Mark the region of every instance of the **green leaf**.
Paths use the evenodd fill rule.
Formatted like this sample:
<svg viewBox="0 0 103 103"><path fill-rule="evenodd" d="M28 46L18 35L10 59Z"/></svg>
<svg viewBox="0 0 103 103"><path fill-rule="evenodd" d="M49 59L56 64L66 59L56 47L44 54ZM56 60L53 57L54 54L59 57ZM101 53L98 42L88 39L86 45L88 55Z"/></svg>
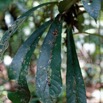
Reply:
<svg viewBox="0 0 103 103"><path fill-rule="evenodd" d="M0 46L1 48L0 49L1 51L0 52L1 57L5 51L8 48L9 44L9 40L10 38L17 30L21 24L25 21L25 18L18 19L13 24L4 34L3 37L1 38L1 40L0 40ZM2 47L1 46L2 46Z"/></svg>
<svg viewBox="0 0 103 103"><path fill-rule="evenodd" d="M28 103L30 99L30 92L28 88L26 77L26 76L28 72L28 66L30 62L31 57L35 48L37 43L38 43L39 39L45 30L51 22L50 21L45 23L36 31L34 32L33 33L23 44L20 48L15 56L11 65L11 68L9 70L9 79L17 79L17 84L18 86L16 91L14 92L9 92L8 95L9 99L14 103L16 100L17 102L15 103ZM15 72L17 74L11 74ZM21 60L22 58L22 62Z"/></svg>
<svg viewBox="0 0 103 103"><path fill-rule="evenodd" d="M84 7L91 17L93 17L96 21L98 17L101 9L101 0L82 0Z"/></svg>
<svg viewBox="0 0 103 103"><path fill-rule="evenodd" d="M5 33L1 40L2 45L3 44L7 41L9 41L7 40L11 37L9 36L13 36L11 35L14 34L17 30L20 25L24 22L27 17L31 15L34 11L43 6L50 4L55 4L58 2L47 2L49 3L45 3L32 8L20 16L13 24Z"/></svg>
<svg viewBox="0 0 103 103"><path fill-rule="evenodd" d="M86 103L86 93L83 79L80 68L78 60L76 51L74 41L71 27L67 29L67 67L66 82L66 87L67 99L67 103Z"/></svg>
<svg viewBox="0 0 103 103"><path fill-rule="evenodd" d="M38 97L40 97L41 101L44 103L53 103L52 96L55 96L59 94L61 92L58 92L58 89L62 90L60 88L61 86L60 75L58 75L58 77L54 74L54 78L53 75L52 73L52 79L55 79L53 80L55 81L51 80L50 82L50 76L49 74L50 72L54 73L54 67L52 65L51 69L52 67L52 71L49 66L50 66L50 62L51 60L53 65L54 61L54 52L56 52L56 50L54 49L58 48L54 46L56 43L56 40L58 41L57 42L60 42L58 39L60 40L60 37L59 38L58 37L59 36L61 35L61 22L60 22L58 17L57 16L51 25L47 35L45 39L41 48L41 51L40 56L37 63L37 67L36 80L36 88ZM55 71L58 71L58 74L60 74L59 69L60 71L60 61L62 60L59 60L58 66L56 64L55 69ZM54 92L53 93L52 95L52 91L51 91L51 95L50 93L50 89L51 90L55 91L54 90L56 91ZM58 56L59 57L58 59L60 58L59 53L60 53L59 51ZM58 79L60 81L56 82L55 80L57 80ZM59 49L60 51L60 46L59 45ZM53 56L52 53L52 49L53 51ZM56 85L54 88L54 84ZM52 56L52 61L51 59ZM48 83L51 82L50 84ZM59 82L60 84L57 83ZM51 84L51 89L50 87Z"/></svg>
<svg viewBox="0 0 103 103"><path fill-rule="evenodd" d="M31 96L30 93L27 83L26 76L28 72L28 66L30 62L31 57L35 48L35 42L31 45L30 49L27 53L23 62L21 72L20 70L18 81L18 85L17 83L18 87L17 90L14 92L8 92L8 98L14 103L16 100L16 103L28 103L30 99Z"/></svg>
<svg viewBox="0 0 103 103"><path fill-rule="evenodd" d="M57 37L55 41L55 44L52 50L52 54L50 66L51 71L50 82L50 93L53 98L57 98L60 93L61 93L62 87L61 71L61 37L62 27L62 23L59 24L60 28L59 26L58 31L55 31L58 33Z"/></svg>
<svg viewBox="0 0 103 103"><path fill-rule="evenodd" d="M69 10L69 8L77 1L75 0L64 0L60 2L58 8L60 13L62 13L68 10Z"/></svg>
<svg viewBox="0 0 103 103"><path fill-rule="evenodd" d="M30 49L30 45L31 47L32 43L35 43L35 47L36 45L37 44L39 39L48 26L51 22L52 21L50 21L45 23L41 26L34 32L32 34L24 43L20 48L14 57L10 67L8 70L9 79L18 79L19 78L19 74L21 70L22 66L22 64L24 61L24 59L27 53Z"/></svg>
<svg viewBox="0 0 103 103"><path fill-rule="evenodd" d="M42 4L32 8L20 16L13 24L5 33L2 38L0 42L0 47L2 46L2 48L0 48L0 54L2 56L5 51L8 47L7 43L8 44L9 44L9 40L12 35L16 32L21 25L26 19L27 17L31 15L34 11L43 6L45 6L49 4L57 4L57 2L49 2Z"/></svg>

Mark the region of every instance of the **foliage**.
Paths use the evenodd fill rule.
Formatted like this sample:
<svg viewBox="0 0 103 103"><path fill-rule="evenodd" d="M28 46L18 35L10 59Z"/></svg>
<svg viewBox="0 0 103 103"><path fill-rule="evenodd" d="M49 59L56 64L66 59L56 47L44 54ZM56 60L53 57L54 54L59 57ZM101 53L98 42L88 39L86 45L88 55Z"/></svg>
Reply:
<svg viewBox="0 0 103 103"><path fill-rule="evenodd" d="M84 6L88 13L96 20L97 20L99 13L101 9L101 0L92 0L94 1L86 0L88 1L82 0Z"/></svg>
<svg viewBox="0 0 103 103"><path fill-rule="evenodd" d="M9 5L12 1L10 0L6 0L4 1L0 0L0 12L2 10Z"/></svg>
<svg viewBox="0 0 103 103"><path fill-rule="evenodd" d="M82 103L86 103L86 99L85 90L84 84L82 76L80 69L79 63L78 61L76 52L75 48L74 39L73 41L73 36L71 28L68 29L67 27L67 74L66 76L67 80L66 78L67 92L67 102L69 103L70 101L70 103L74 102L75 103L77 102Z"/></svg>
<svg viewBox="0 0 103 103"><path fill-rule="evenodd" d="M67 64L66 79L66 92L67 102L74 103L86 103L86 96L85 87L82 76L76 51L75 42L74 44L73 30L76 28L78 31L83 31L83 29L81 30L82 26L83 18L83 14L85 11L80 10L82 2L85 9L90 16L94 18L95 21L97 21L101 8L101 0L86 0L88 1L82 0L62 0L64 1L56 2L49 2L41 4L38 6L32 8L26 12L21 15L5 33L1 39L0 44L0 54L2 58L3 54L8 47L8 44L10 39L17 31L20 26L26 21L28 17L33 15L33 12L42 7L45 6L45 7L52 6L52 9L53 8L55 4L58 8L58 15L53 18L49 18L52 19L46 22L43 21L43 24L36 29L27 39L20 47L15 55L11 64L8 68L8 76L10 81L14 81L14 82L16 86L15 86L13 91L8 91L8 98L14 103L29 103L29 101L31 101L32 94L30 91L28 86L26 74L28 73L29 66L32 55L42 36L43 32L48 32L46 36L44 38L42 45L40 49L40 53L37 62L36 83L36 93L37 95L43 103L52 103L56 102L58 98L61 94L63 86L62 82L61 73L61 67L62 59L61 54L62 38L62 34L66 34L66 36L64 40L65 47L67 48L67 61L66 66ZM62 29L66 31L62 33ZM82 18L82 20L81 20L77 18ZM3 4L4 2L0 3Z"/></svg>

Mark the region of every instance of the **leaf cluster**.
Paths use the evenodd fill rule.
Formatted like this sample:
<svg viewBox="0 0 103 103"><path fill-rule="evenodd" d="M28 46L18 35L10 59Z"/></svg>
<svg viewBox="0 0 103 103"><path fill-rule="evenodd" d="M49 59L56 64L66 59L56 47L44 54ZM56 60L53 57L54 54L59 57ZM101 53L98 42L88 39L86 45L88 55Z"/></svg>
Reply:
<svg viewBox="0 0 103 103"><path fill-rule="evenodd" d="M86 96L85 87L82 76L76 51L75 43L74 42L73 31L75 27L80 31L80 27L78 25L79 22L78 17L84 13L85 11L83 12L80 10L81 4L79 0L63 0L65 1L55 2L47 2L32 8L20 16L14 23L5 33L0 42L0 52L1 58L7 47L8 49L9 40L13 34L17 31L20 26L28 17L32 15L32 13L42 6L53 5L57 5L59 13L58 14L53 20L50 20L42 24L38 29L33 32L30 36L20 47L15 55L11 64L8 69L9 81L14 81L16 86L14 87L14 91L8 91L8 98L14 103L29 103L31 96L30 90L29 90L26 76L28 72L30 61L33 53L41 37L46 30L48 31L48 32L45 38L41 47L39 57L37 61L36 83L36 91L37 95L43 103L55 103L62 90L63 84L62 85L61 68L61 64L62 60L61 53L61 49L62 42L61 44L62 34L62 28L66 28L65 29L66 36L65 41L65 45L67 49L67 61L66 66L67 64L66 73L66 91L67 103L86 103ZM99 13L101 9L101 0L81 0L85 9L88 13L90 16L94 18L94 20L97 20ZM65 26L63 27L63 26L64 21L65 22Z"/></svg>

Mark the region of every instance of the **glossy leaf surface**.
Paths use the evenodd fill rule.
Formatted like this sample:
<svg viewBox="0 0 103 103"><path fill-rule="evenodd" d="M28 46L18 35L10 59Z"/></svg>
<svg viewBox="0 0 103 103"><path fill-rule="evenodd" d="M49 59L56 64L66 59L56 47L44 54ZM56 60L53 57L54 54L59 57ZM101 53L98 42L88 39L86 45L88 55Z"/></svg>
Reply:
<svg viewBox="0 0 103 103"><path fill-rule="evenodd" d="M26 77L26 76L28 72L28 66L30 62L30 59L36 46L36 43L37 45L39 39L43 33L50 23L50 21L45 23L42 26L29 37L20 48L15 56L11 65L10 71L8 72L10 72L9 79L15 79L13 78L17 79L18 82L17 83L18 86L16 91L14 92L10 92L9 91L8 96L11 101L17 101L17 103L28 103L30 99L30 92L28 88ZM19 60L18 63L17 62L17 60ZM11 74L11 72L13 73L15 74ZM16 75L15 73L17 73L17 77ZM22 58L22 61L19 61L21 60ZM17 65L18 64L18 67ZM17 66L14 66L15 65Z"/></svg>
<svg viewBox="0 0 103 103"><path fill-rule="evenodd" d="M45 23L44 24L37 29L37 30L32 33L32 34L24 43L19 49L15 56L14 57L8 72L9 74L9 79L18 79L19 78L19 74L21 70L22 66L23 61L24 63L25 57L26 55L29 50L32 49L30 47L34 42L34 44L36 48L36 43L37 45L39 39L43 33L49 25L51 22L50 21Z"/></svg>
<svg viewBox="0 0 103 103"><path fill-rule="evenodd" d="M84 7L91 17L93 17L96 21L98 17L101 9L101 0L82 0Z"/></svg>
<svg viewBox="0 0 103 103"><path fill-rule="evenodd" d="M52 97L57 98L60 93L61 93L62 87L61 71L61 35L62 29L62 25L60 22L59 26L60 24L60 28L57 30L55 30L57 31L53 33L56 33L57 37L55 41L55 44L52 50L52 54L50 66L51 71L50 76L50 93Z"/></svg>
<svg viewBox="0 0 103 103"><path fill-rule="evenodd" d="M66 82L66 87L67 99L67 103L86 103L86 94L83 78L81 72L81 71L78 60L76 51L73 37L72 30L73 29L69 28L67 30L67 67Z"/></svg>
<svg viewBox="0 0 103 103"><path fill-rule="evenodd" d="M57 94L57 96L59 92L60 93L59 91L58 93L58 89L62 90L59 88L61 84L61 81L60 84L58 84L59 80L57 83L55 80L56 80L59 78L60 81L60 76L59 75L56 79L56 77L54 74L54 78L52 74L52 78L50 78L51 72L54 73L54 68L53 66L51 71L50 66L51 58L52 60L52 66L54 62L54 52L56 52L55 48L57 47L55 47L56 43L56 39L58 43L58 38L60 41L60 36L59 38L57 37L61 35L61 21L60 23L58 16L53 22L51 25L47 35L45 39L41 48L41 51L40 56L37 63L37 67L36 80L36 86L37 94L40 98L43 103L53 103L53 99L52 96ZM60 61L62 60L59 60L58 66L56 64L55 69L55 71L59 71L57 70L60 69ZM59 52L60 53L59 51L58 56L59 58L57 59L61 59L60 58ZM54 90L53 93L55 94L52 94L52 90ZM50 79L53 79L55 79L53 80L55 81L51 80L50 82ZM53 87L55 83L55 85L57 86ZM59 45L59 50L60 50L60 46ZM50 92L50 88L51 90L51 95ZM58 46L59 44L59 43L57 44ZM53 56L53 58L51 57ZM53 52L53 55L52 54Z"/></svg>
<svg viewBox="0 0 103 103"><path fill-rule="evenodd" d="M28 66L30 62L30 59L32 55L35 48L35 41L30 47L30 49L27 53L24 59L22 66L22 68L19 74L18 85L19 88L14 92L9 92L8 95L9 99L13 102L17 101L15 102L17 103L28 103L30 99L30 95L31 97L30 92L31 91L29 91L27 83L26 76L28 73Z"/></svg>

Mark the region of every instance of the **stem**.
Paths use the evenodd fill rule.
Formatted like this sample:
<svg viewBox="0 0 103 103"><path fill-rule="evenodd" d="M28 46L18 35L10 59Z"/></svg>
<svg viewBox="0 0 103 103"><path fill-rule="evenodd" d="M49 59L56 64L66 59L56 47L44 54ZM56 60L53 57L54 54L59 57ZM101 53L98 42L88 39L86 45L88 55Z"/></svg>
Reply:
<svg viewBox="0 0 103 103"><path fill-rule="evenodd" d="M54 1L56 2L50 2L44 3L32 8L19 17L18 19L21 18L25 17L30 16L31 13L35 10L39 8L50 4L55 4L53 5L58 4L58 2Z"/></svg>
<svg viewBox="0 0 103 103"><path fill-rule="evenodd" d="M103 40L103 36L101 35L88 33L89 32L78 32L73 34L88 34L89 35L101 37Z"/></svg>

